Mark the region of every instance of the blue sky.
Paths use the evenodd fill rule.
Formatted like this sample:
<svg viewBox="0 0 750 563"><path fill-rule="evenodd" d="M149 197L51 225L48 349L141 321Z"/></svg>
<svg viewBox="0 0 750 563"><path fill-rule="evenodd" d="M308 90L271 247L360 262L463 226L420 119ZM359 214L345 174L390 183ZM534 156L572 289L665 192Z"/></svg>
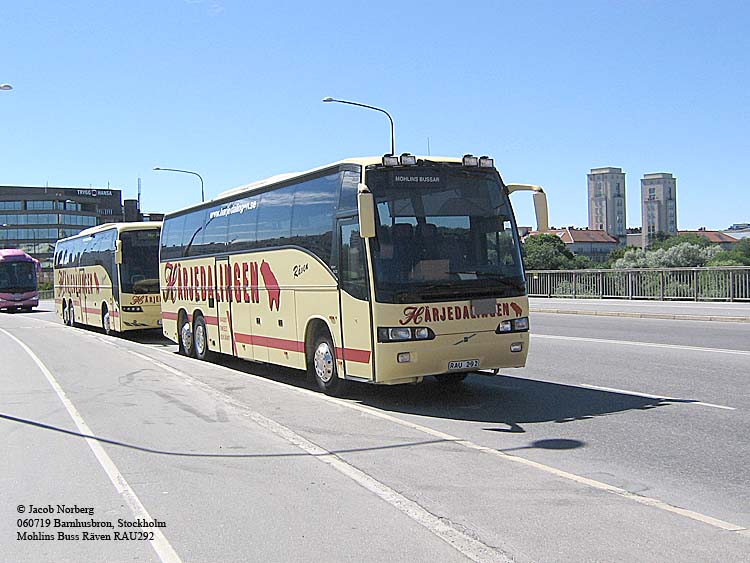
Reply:
<svg viewBox="0 0 750 563"><path fill-rule="evenodd" d="M110 187L122 189L125 197L136 197L138 177L142 179L142 210L167 212L200 201L200 184L192 175L152 171L153 166L192 169L204 176L206 196L277 173L307 169L350 156L381 154L389 150L389 124L384 114L320 100L326 95L386 107L396 122L396 152L427 153L428 138L432 155L491 154L506 181L543 184L549 196L552 225L587 225L586 175L592 167L619 166L627 173L627 224L640 227L640 179L644 173L672 172L677 178L679 228L721 228L750 220L748 165L750 161L750 8L743 2L537 1L372 3L354 1L307 2L218 0L41 1L5 2L0 13L0 82L13 84L13 91L0 91L0 184ZM514 197L519 224L533 225L531 198L522 192Z"/></svg>

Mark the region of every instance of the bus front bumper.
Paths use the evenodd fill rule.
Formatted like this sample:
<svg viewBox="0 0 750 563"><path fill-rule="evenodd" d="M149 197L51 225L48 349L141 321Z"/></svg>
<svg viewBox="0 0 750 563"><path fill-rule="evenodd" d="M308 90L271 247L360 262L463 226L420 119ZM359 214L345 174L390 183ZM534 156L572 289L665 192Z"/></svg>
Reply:
<svg viewBox="0 0 750 563"><path fill-rule="evenodd" d="M452 373L463 373L525 366L529 345L529 332L523 332L498 334L493 331L439 335L434 340L378 343L376 355L376 383L403 383L416 380L425 376Z"/></svg>

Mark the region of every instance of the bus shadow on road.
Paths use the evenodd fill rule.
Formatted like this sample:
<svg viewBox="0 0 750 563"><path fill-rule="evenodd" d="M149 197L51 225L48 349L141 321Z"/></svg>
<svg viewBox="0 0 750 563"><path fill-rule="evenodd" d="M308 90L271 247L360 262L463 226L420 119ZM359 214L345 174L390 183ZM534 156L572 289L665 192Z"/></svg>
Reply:
<svg viewBox="0 0 750 563"><path fill-rule="evenodd" d="M543 423L565 423L590 420L603 416L637 410L644 411L680 402L693 402L688 400L648 397L509 376L494 377L471 375L461 385L445 386L430 377L418 384L387 386L351 383L344 398L383 411L448 419L482 422L493 426L485 429L492 432L511 433L525 433L524 425ZM276 366L264 365L225 356L213 361L229 368L299 388L315 390L315 385L302 371Z"/></svg>
<svg viewBox="0 0 750 563"><path fill-rule="evenodd" d="M500 426L485 429L489 431L508 433L525 433L524 425L543 423L565 423L590 420L603 416L635 410L645 411L677 402L673 399L646 397L509 376L492 377L470 376L463 385L451 389L427 379L420 385L386 388L364 388L360 386L349 396L362 403L382 410L440 418L481 422Z"/></svg>

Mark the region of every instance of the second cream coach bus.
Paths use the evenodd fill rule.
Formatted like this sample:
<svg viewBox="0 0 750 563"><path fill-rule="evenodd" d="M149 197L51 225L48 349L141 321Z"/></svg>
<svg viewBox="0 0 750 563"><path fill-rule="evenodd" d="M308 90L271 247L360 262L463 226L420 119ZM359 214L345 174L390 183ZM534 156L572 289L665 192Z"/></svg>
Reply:
<svg viewBox="0 0 750 563"><path fill-rule="evenodd" d="M139 223L110 223L86 229L77 235L60 240L56 245L54 259L54 287L55 309L66 325L82 324L102 328L107 333L159 328L161 324L158 253L161 222L143 222Z"/></svg>
<svg viewBox="0 0 750 563"><path fill-rule="evenodd" d="M415 382L430 374L445 382L461 381L469 372L524 366L528 348L528 302L518 234L508 194L517 189L534 189L539 227L546 228L546 199L540 187L504 184L491 158L466 156L462 159L406 155L350 159L303 173L283 175L228 191L211 201L166 215L161 236L160 265L163 333L178 344L181 353L204 359L212 352L308 370L324 393L339 394L347 380L387 384Z"/></svg>

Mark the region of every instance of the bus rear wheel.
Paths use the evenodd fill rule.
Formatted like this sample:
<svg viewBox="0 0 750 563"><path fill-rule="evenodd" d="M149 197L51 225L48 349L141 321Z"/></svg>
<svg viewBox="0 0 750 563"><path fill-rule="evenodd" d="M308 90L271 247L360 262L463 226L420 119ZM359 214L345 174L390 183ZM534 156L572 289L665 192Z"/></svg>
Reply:
<svg viewBox="0 0 750 563"><path fill-rule="evenodd" d="M209 354L208 345L208 341L205 321L202 315L198 315L194 321L193 334L193 348L195 357L200 360L206 360Z"/></svg>
<svg viewBox="0 0 750 563"><path fill-rule="evenodd" d="M335 350L331 337L327 332L319 332L316 336L313 342L308 360L308 371L315 381L318 388L327 395L339 396L344 393L346 386L346 381L338 377Z"/></svg>
<svg viewBox="0 0 750 563"><path fill-rule="evenodd" d="M67 302L63 301L62 308L62 316L64 325L68 325L69 324L68 317L68 309Z"/></svg>
<svg viewBox="0 0 750 563"><path fill-rule="evenodd" d="M107 306L105 304L102 309L102 323L103 329L106 335L113 335L114 331L111 325L111 317Z"/></svg>
<svg viewBox="0 0 750 563"><path fill-rule="evenodd" d="M68 302L68 320L67 322L68 326L73 327L75 326L75 320L74 309L72 300Z"/></svg>
<svg viewBox="0 0 750 563"><path fill-rule="evenodd" d="M184 312L181 312L178 319L178 326L179 352L185 356L194 357L194 350L192 328L189 320L187 316Z"/></svg>

